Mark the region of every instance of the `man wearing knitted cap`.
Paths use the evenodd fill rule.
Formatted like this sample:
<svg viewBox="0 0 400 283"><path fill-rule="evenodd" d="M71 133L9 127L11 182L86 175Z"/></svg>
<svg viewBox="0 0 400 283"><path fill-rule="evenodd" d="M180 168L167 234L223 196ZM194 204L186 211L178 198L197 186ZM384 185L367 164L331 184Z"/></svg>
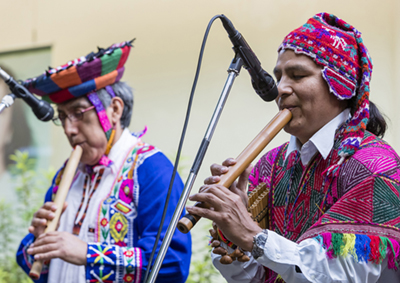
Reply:
<svg viewBox="0 0 400 283"><path fill-rule="evenodd" d="M71 146L81 146L83 150L81 159L66 200L57 232L43 233L47 220L53 219L56 208L53 200L63 176L64 167L58 171L45 198L45 203L34 215L28 234L22 241L17 254L17 262L28 274L34 260L39 260L45 262L39 282L141 282L157 235L172 173L172 163L154 146L142 142L140 138L144 133L131 134L128 129L131 118L133 103L132 89L125 83L120 82L131 47L131 42L123 42L72 61L61 67L47 71L43 75L25 82L25 86L31 91L57 104L58 121L62 126ZM189 270L191 251L191 240L189 236L176 232L159 273L157 282L185 282ZM183 187L182 182L178 176L173 185L169 207L163 228L165 232Z"/></svg>
<svg viewBox="0 0 400 283"><path fill-rule="evenodd" d="M369 85L372 68L372 63L360 34L355 28L333 15L322 13L314 16L304 25L287 35L278 50L278 58L274 71L278 84L279 95L276 101L279 109L288 109L292 112L293 118L285 127L285 131L291 134L290 141L264 155L253 168L248 168L230 190L215 184L236 160L228 159L221 165L211 165L212 176L206 179L200 194L191 195L190 200L207 202L213 209L189 207L188 212L212 219L215 224L211 234L215 240L213 246L222 245L212 252L214 264L229 282L400 282L400 274L395 272L398 267L400 247L400 158L390 146L381 139L386 129L386 123L375 106L369 100ZM258 210L260 214L249 216L246 207L247 201L246 182L256 199L268 204ZM242 249L249 258L238 251L234 253L232 247ZM241 256L234 262L235 256Z"/></svg>

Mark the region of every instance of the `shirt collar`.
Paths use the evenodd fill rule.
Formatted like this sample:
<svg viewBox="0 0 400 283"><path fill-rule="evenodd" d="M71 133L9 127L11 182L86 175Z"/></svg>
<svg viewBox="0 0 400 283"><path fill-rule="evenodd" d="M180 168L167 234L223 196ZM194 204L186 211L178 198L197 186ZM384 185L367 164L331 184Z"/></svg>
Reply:
<svg viewBox="0 0 400 283"><path fill-rule="evenodd" d="M350 117L350 110L351 109L347 108L325 125L318 131L302 146L300 142L295 136L291 136L286 154L285 159L289 156L289 154L296 150L300 152L300 157L303 165L307 165L313 156L318 152L319 152L324 159L326 159L333 147L336 130Z"/></svg>

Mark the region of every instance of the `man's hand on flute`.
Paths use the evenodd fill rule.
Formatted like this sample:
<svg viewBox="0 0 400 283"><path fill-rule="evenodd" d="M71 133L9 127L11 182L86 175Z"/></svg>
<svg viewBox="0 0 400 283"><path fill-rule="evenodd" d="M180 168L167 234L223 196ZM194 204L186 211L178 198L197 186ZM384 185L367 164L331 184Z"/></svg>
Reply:
<svg viewBox="0 0 400 283"><path fill-rule="evenodd" d="M87 244L68 232L52 232L44 233L48 221L53 219L55 216L54 212L55 212L57 208L54 202L46 202L34 215L30 226L27 230L35 236L36 240L27 251L29 254L34 255L35 260L47 261L53 258L60 258L70 263L78 265L85 265L86 263ZM62 212L64 212L67 207L67 203L64 203ZM58 222L57 227L60 226Z"/></svg>
<svg viewBox="0 0 400 283"><path fill-rule="evenodd" d="M34 255L35 260L46 261L50 260L54 258L59 258L63 260L72 264L79 265L86 265L87 255L87 243L81 240L76 236L70 233L66 232L62 232L54 231L55 232L50 232L40 235L27 251L29 254Z"/></svg>
<svg viewBox="0 0 400 283"><path fill-rule="evenodd" d="M250 166L240 175L238 183L234 182L230 188L228 189L220 185L216 184L220 179L220 175L225 174L229 169L228 167L233 165L237 162L233 159L226 159L222 165L213 164L211 167L211 172L213 176L205 179L206 185L201 187L200 192L189 197L191 201L205 202L211 206L211 209L196 207L186 207L189 213L201 216L214 221L228 239L245 250L251 251L253 244L253 237L263 230L253 221L246 209L247 201L247 197L246 190L247 180L252 168Z"/></svg>
<svg viewBox="0 0 400 283"><path fill-rule="evenodd" d="M31 226L28 229L30 233L31 233L37 238L43 233L47 225L48 221L53 219L55 216L54 212L55 212L57 208L54 202L47 202L35 213L31 222ZM67 202L66 204L65 202L62 211L63 213L67 207ZM58 223L57 226L58 228Z"/></svg>
<svg viewBox="0 0 400 283"><path fill-rule="evenodd" d="M221 179L220 176L228 172L230 167L236 164L236 160L233 158L228 158L220 165L215 163L210 166L210 170L212 175L204 180L204 185L210 185L218 183ZM239 177L238 181L236 181L230 186L229 190L239 195L242 199L246 207L248 202L247 191L247 186L248 178L252 170L253 166L251 164Z"/></svg>

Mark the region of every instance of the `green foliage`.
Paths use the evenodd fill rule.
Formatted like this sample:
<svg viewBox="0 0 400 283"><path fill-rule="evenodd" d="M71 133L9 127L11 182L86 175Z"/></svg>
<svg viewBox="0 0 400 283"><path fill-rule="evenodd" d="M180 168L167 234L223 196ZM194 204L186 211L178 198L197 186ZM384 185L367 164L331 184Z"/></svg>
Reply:
<svg viewBox="0 0 400 283"><path fill-rule="evenodd" d="M16 262L14 257L10 258L8 263L7 266L0 266L0 282L15 283L32 283L32 281L22 270L18 265Z"/></svg>
<svg viewBox="0 0 400 283"><path fill-rule="evenodd" d="M9 157L15 162L10 166L9 170L13 177L13 188L18 199L18 203L7 203L6 200L0 200L0 248L2 252L0 254L0 282L17 283L23 283L32 282L29 278L18 265L15 260L15 254L18 243L27 233L28 228L33 215L43 203L43 196L51 181L51 179L55 172L50 169L46 171L43 170L35 171L35 159L29 157L27 152L17 151Z"/></svg>
<svg viewBox="0 0 400 283"><path fill-rule="evenodd" d="M16 230L16 226L11 215L10 211L12 206L4 200L0 200L0 250L2 251L0 254L0 266L5 266L6 262L5 261L6 258L11 258L14 251L9 249L9 244L13 242L13 235L15 235ZM0 269L0 279L4 276ZM4 281L0 280L2 282L8 282Z"/></svg>
<svg viewBox="0 0 400 283"><path fill-rule="evenodd" d="M212 264L210 254L206 254L208 255L204 255L203 260L193 261L190 267L190 273L188 278L187 283L204 283L221 282L219 281L215 281L216 277L218 273Z"/></svg>
<svg viewBox="0 0 400 283"><path fill-rule="evenodd" d="M29 224L32 218L32 216L42 204L45 191L49 186L52 177L55 173L53 169L35 171L35 159L29 157L28 152L22 152L18 150L10 156L10 159L16 163L11 165L9 169L15 183L15 191L19 201L18 206L21 213L21 217L25 225Z"/></svg>

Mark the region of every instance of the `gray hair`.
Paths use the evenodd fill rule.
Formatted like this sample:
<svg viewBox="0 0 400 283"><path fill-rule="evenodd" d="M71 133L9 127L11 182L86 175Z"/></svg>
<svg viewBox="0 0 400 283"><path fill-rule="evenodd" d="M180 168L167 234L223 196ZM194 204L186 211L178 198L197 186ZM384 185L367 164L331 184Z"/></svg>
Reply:
<svg viewBox="0 0 400 283"><path fill-rule="evenodd" d="M112 84L111 86L116 96L121 98L124 103L124 107L122 115L120 120L122 129L129 126L131 119L134 101L133 100L133 92L131 87L127 83L119 81L119 82ZM105 109L111 104L111 97L109 93L103 88L96 92Z"/></svg>

